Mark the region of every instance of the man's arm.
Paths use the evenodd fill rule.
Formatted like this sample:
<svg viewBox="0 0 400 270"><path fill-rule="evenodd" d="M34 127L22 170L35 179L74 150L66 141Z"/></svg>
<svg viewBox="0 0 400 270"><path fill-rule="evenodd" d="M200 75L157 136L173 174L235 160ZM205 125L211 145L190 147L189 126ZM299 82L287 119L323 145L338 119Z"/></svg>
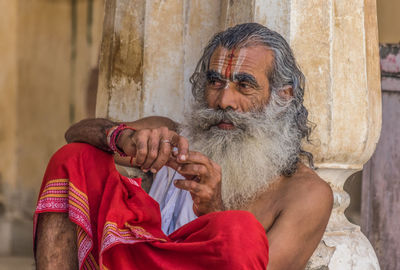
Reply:
<svg viewBox="0 0 400 270"><path fill-rule="evenodd" d="M122 124L107 119L101 118L94 119L86 119L79 122L73 125L67 130L65 134L65 138L68 143L75 142L82 142L90 144L102 150L109 151L106 138L106 131L110 128L117 125ZM134 128L138 130L143 129L151 129L158 128L164 126L171 130L176 131L178 127L178 124L166 117L153 116L140 119L136 121L130 122L123 123Z"/></svg>
<svg viewBox="0 0 400 270"><path fill-rule="evenodd" d="M122 157L118 154L114 155L115 162L120 165L140 167L144 172L151 171L155 173L168 161L173 147L178 147L178 156L185 156L188 152L188 145L187 140L183 137L178 135L176 131L178 127L177 123L165 117L154 116L137 120L137 121L123 123L137 130L126 129L122 131L117 142L117 146L130 157ZM112 127L121 124L102 118L90 119L83 120L72 126L66 132L65 137L68 143L75 142L84 142L92 145L107 152L111 152L107 142L107 130Z"/></svg>
<svg viewBox="0 0 400 270"><path fill-rule="evenodd" d="M332 191L328 184L318 178L316 181L311 181L306 185L302 185L297 194L301 199L293 200L293 204L282 212L271 229L267 233L270 249L268 270L300 270L304 269L309 259L318 245L323 235L331 213L333 202L333 198ZM291 195L296 197L296 194Z"/></svg>

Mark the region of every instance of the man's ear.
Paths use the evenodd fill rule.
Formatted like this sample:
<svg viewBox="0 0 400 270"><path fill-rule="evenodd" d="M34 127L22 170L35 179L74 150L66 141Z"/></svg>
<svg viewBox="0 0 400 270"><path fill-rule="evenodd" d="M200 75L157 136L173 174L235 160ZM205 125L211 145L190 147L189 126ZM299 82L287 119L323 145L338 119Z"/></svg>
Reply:
<svg viewBox="0 0 400 270"><path fill-rule="evenodd" d="M278 90L278 95L282 98L286 100L288 100L292 98L293 96L293 89L291 85L287 85Z"/></svg>

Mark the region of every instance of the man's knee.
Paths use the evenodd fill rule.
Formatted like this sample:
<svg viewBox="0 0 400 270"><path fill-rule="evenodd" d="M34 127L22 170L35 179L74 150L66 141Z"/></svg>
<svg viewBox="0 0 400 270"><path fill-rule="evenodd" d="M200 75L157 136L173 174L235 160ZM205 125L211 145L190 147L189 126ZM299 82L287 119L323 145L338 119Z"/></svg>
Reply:
<svg viewBox="0 0 400 270"><path fill-rule="evenodd" d="M74 165L75 167L85 166L90 164L91 168L94 164L101 166L113 164L113 159L112 155L85 143L71 143L65 145L58 150L52 157L49 162L48 167L54 168L63 167L66 163L70 166Z"/></svg>
<svg viewBox="0 0 400 270"><path fill-rule="evenodd" d="M91 157L95 158L98 155L109 155L109 154L91 145L84 143L70 143L68 144L67 144L62 147L54 154L52 159L64 160L64 161L73 157L73 158L85 156L83 157Z"/></svg>
<svg viewBox="0 0 400 270"><path fill-rule="evenodd" d="M67 213L58 213L48 212L39 214L37 229L35 240L35 248L36 250L35 255L37 269L41 270L46 269L78 269L77 247L76 236L76 225L69 220Z"/></svg>

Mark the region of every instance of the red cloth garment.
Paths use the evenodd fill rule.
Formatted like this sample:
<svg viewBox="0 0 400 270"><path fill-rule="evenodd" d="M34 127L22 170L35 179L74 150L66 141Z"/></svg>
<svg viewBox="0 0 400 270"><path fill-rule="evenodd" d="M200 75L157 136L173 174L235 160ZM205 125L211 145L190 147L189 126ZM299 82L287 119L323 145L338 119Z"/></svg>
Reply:
<svg viewBox="0 0 400 270"><path fill-rule="evenodd" d="M56 153L50 161L43 180L34 217L34 241L35 238L38 214L46 212L65 212L69 214L69 219L77 225L78 260L80 269L133 269L240 269L266 269L268 261L268 244L264 229L251 213L244 211L228 211L211 213L200 217L182 227L169 236L165 235L162 231L159 205L140 186L140 179L130 179L119 174L115 167L112 155L108 154L89 145L80 143L73 143L65 146Z"/></svg>

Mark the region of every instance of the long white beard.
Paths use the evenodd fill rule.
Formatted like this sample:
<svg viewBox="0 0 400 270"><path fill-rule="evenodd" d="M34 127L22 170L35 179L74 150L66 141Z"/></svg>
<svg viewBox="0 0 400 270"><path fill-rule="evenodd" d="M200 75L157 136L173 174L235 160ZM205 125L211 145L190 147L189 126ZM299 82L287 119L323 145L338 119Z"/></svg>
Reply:
<svg viewBox="0 0 400 270"><path fill-rule="evenodd" d="M277 97L271 96L270 102L262 112L239 113L231 110L227 111L209 109L203 104L196 103L193 110L186 120L183 133L190 140L190 148L204 154L221 166L222 170L222 198L226 209L238 209L244 206L252 200L261 192L267 189L285 169L297 162L300 145L299 132L296 126L291 108L290 102L278 104ZM223 130L213 125L217 124L222 120L229 120L236 126L235 130Z"/></svg>

